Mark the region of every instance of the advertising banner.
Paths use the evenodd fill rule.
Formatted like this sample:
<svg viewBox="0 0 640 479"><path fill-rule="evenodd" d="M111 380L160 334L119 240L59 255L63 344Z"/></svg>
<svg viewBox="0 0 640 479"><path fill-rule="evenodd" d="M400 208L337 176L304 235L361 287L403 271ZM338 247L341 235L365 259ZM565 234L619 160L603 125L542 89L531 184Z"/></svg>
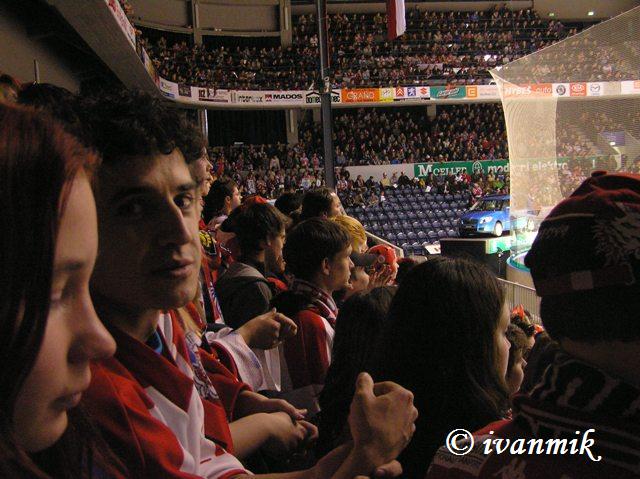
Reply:
<svg viewBox="0 0 640 479"><path fill-rule="evenodd" d="M430 86L410 86L408 87L396 87L394 90L394 94L393 101L416 100L426 100L430 99Z"/></svg>
<svg viewBox="0 0 640 479"><path fill-rule="evenodd" d="M469 174L477 173L481 172L486 174L490 172L497 173L509 172L509 164L508 160L491 160L479 161L473 161L464 162L460 161L446 162L420 163L414 164L414 176L419 177L426 177L430 173L437 175L445 175L456 174L459 172L465 172Z"/></svg>
<svg viewBox="0 0 640 479"><path fill-rule="evenodd" d="M510 84L505 84L503 93L505 98L515 98L538 97L550 97L552 94L552 83L541 83L539 84L522 84L518 85Z"/></svg>
<svg viewBox="0 0 640 479"><path fill-rule="evenodd" d="M159 80L158 84L161 91L163 95L169 98L173 98L174 99L178 97L179 91L178 84L167 80L159 76Z"/></svg>
<svg viewBox="0 0 640 479"><path fill-rule="evenodd" d="M582 97L587 96L587 83L585 82L579 82L575 83L570 83L570 87L569 92L570 96L575 97Z"/></svg>
<svg viewBox="0 0 640 479"><path fill-rule="evenodd" d="M341 97L342 103L359 103L376 102L380 101L380 88L363 88L359 89L341 89Z"/></svg>
<svg viewBox="0 0 640 479"><path fill-rule="evenodd" d="M570 96L570 84L568 83L553 83L552 85L553 89L552 94L555 97L565 97Z"/></svg>
<svg viewBox="0 0 640 479"><path fill-rule="evenodd" d="M603 95L604 87L604 83L602 82L591 82L587 83L587 96L601 96Z"/></svg>
<svg viewBox="0 0 640 479"><path fill-rule="evenodd" d="M394 100L395 89L393 88L380 88L379 98L381 102L390 102Z"/></svg>
<svg viewBox="0 0 640 479"><path fill-rule="evenodd" d="M621 93L624 94L640 94L640 81L638 80L634 80L630 81L622 81L621 84Z"/></svg>
<svg viewBox="0 0 640 479"><path fill-rule="evenodd" d="M321 103L321 97L319 92L315 91L306 91L305 94L305 99L304 103L308 105L319 104ZM341 103L341 90L331 90L331 100L332 104Z"/></svg>
<svg viewBox="0 0 640 479"><path fill-rule="evenodd" d="M190 98L205 102L214 103L231 103L231 92L228 90L210 88L192 87L190 93Z"/></svg>
<svg viewBox="0 0 640 479"><path fill-rule="evenodd" d="M119 26L131 44L134 49L136 48L136 39L135 30L129 21L127 17L118 0L105 0L106 3L111 11Z"/></svg>
<svg viewBox="0 0 640 479"><path fill-rule="evenodd" d="M440 100L445 99L460 99L465 98L466 94L466 86L438 86L436 87L430 87L430 94L432 99Z"/></svg>

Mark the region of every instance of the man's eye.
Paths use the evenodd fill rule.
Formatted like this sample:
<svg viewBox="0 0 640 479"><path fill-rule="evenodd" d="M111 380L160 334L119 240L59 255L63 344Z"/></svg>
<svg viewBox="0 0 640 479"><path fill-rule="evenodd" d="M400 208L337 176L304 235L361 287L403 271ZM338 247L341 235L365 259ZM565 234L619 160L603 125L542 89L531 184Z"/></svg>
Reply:
<svg viewBox="0 0 640 479"><path fill-rule="evenodd" d="M117 208L117 214L121 216L128 217L135 217L142 216L145 210L144 202L139 200L135 200L123 204Z"/></svg>
<svg viewBox="0 0 640 479"><path fill-rule="evenodd" d="M192 206L194 202L194 198L192 195L188 194L186 195L182 195L177 197L175 200L176 205L181 209L188 209Z"/></svg>

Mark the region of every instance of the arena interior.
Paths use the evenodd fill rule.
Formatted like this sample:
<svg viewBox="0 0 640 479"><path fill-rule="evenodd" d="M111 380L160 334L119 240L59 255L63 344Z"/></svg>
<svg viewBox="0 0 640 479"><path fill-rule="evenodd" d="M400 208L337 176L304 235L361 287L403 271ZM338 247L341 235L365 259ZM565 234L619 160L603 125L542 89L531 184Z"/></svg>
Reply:
<svg viewBox="0 0 640 479"><path fill-rule="evenodd" d="M0 352L0 478L210 478L352 479L394 477L413 479L561 479L640 478L640 0L551 0L25 0L0 3Z"/></svg>

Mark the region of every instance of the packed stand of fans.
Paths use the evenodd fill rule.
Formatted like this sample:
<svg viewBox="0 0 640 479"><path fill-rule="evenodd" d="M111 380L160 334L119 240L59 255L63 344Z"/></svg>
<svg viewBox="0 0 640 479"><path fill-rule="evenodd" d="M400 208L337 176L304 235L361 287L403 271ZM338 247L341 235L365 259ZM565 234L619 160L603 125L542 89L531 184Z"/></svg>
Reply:
<svg viewBox="0 0 640 479"><path fill-rule="evenodd" d="M455 105L438 107L434 118L430 119L422 108L391 108L344 110L336 112L334 119L334 162L339 169L347 166L397 164L427 162L488 160L509 158L501 108L496 104L480 105ZM245 193L274 198L282 191L305 190L324 185L324 167L322 133L320 124L305 120L299 124L299 142L293 146L282 144L256 145L239 145L211 148L210 154L216 170L224 171L240 185ZM338 181L338 191L345 190Z"/></svg>
<svg viewBox="0 0 640 479"><path fill-rule="evenodd" d="M533 10L510 10L505 7L473 12L438 12L409 9L406 16L407 32L394 42L386 40L386 14L335 14L328 17L333 87L338 88L437 84L486 84L491 80L487 70L543 48L577 32L576 28L566 28L560 22L540 18ZM307 89L314 87L317 74L318 43L315 16L310 14L293 17L293 45L289 47L208 47L204 45L190 45L185 41L170 44L163 38L156 42L145 41L144 45L155 64L158 73L166 79L179 83L226 89L270 90Z"/></svg>
<svg viewBox="0 0 640 479"><path fill-rule="evenodd" d="M216 178L198 130L176 110L143 93L129 91L83 99L53 85L21 85L1 77L0 82L0 226L0 269L6 286L0 296L2 427L0 474L4 477L124 478L128 477L334 479L399 476L411 479L518 477L633 478L640 474L638 438L640 393L638 308L640 175L596 173L552 210L525 258L540 298L541 325L521 306L511 308L501 283L484 265L465 258L399 258L395 247L372 243L361 223L344 214L336 191L316 187L300 197L287 192L272 205L258 195L242 198L237 184L227 178ZM475 436L447 443L452 431L462 429ZM469 445L482 461L455 454ZM461 177L448 187L481 179ZM385 195L393 188L385 182L380 185Z"/></svg>

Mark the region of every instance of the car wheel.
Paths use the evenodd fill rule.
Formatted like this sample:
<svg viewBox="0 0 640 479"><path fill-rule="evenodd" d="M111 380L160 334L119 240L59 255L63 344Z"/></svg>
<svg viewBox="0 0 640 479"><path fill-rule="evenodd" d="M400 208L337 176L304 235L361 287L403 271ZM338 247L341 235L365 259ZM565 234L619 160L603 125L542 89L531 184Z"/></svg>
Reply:
<svg viewBox="0 0 640 479"><path fill-rule="evenodd" d="M493 235L497 237L498 237L502 236L503 232L503 227L501 222L496 222L495 227L494 225Z"/></svg>

